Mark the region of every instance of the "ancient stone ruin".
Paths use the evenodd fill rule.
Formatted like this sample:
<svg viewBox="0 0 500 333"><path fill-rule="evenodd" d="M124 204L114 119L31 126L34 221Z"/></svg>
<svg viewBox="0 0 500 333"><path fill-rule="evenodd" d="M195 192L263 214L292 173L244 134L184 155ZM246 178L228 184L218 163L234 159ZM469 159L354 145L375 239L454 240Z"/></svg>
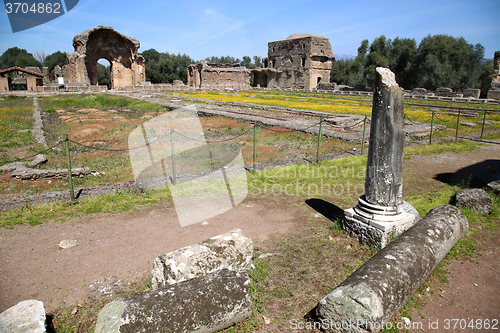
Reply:
<svg viewBox="0 0 500 333"><path fill-rule="evenodd" d="M450 205L443 205L433 209L421 220L380 251L333 290L319 301L317 306L310 313L317 323L329 323L321 328L323 333L379 333L391 319L406 303L453 247L469 230L467 218L459 209Z"/></svg>
<svg viewBox="0 0 500 333"><path fill-rule="evenodd" d="M494 71L493 78L491 84L490 89L488 92L488 99L493 99L500 100L500 51L496 51L494 55Z"/></svg>
<svg viewBox="0 0 500 333"><path fill-rule="evenodd" d="M318 83L329 83L331 69L334 58L328 38L322 36L307 34L293 34L285 40L272 42L268 43L268 58L263 59L264 67L252 71L254 78L254 86L274 88L285 88L305 90L311 90L317 87Z"/></svg>
<svg viewBox="0 0 500 333"><path fill-rule="evenodd" d="M392 234L396 235L407 229L415 222L417 213L408 213L414 207L402 201L403 171L404 125L404 108L403 91L396 83L394 74L389 69L378 67L376 71L376 76L371 123L368 157L365 186L365 195L360 197L357 206L345 211L346 220L345 225L346 229L363 241L377 244L384 248Z"/></svg>
<svg viewBox="0 0 500 333"><path fill-rule="evenodd" d="M140 46L139 41L135 40L116 31L112 27L100 25L83 32L75 36L73 40L73 44L75 51L67 54L67 59L68 63L67 68L66 83L86 86L98 84L97 71L97 62L101 59L105 59L109 61L111 65L111 89L122 89L128 86L134 85L145 81L145 59L137 53Z"/></svg>
<svg viewBox="0 0 500 333"><path fill-rule="evenodd" d="M196 64L191 64L187 69L188 74L187 85L196 88L216 89L223 88L248 89L250 88L250 71L244 66L238 63L232 64L217 64L213 63L207 64L203 59Z"/></svg>

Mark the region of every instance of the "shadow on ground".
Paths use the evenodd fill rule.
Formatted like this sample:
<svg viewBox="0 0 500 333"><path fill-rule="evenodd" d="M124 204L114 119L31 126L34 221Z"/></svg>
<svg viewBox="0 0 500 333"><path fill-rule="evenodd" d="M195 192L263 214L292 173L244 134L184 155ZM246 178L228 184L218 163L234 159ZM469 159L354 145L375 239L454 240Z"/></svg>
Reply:
<svg viewBox="0 0 500 333"><path fill-rule="evenodd" d="M313 209L335 223L338 223L342 225L345 217L344 210L337 206L321 199L313 198L312 199L308 199L304 202L308 205Z"/></svg>
<svg viewBox="0 0 500 333"><path fill-rule="evenodd" d="M496 159L490 159L465 167L453 173L445 173L437 174L434 179L450 185L456 185L462 188L474 187L479 188L486 186L490 182L500 180L500 160Z"/></svg>

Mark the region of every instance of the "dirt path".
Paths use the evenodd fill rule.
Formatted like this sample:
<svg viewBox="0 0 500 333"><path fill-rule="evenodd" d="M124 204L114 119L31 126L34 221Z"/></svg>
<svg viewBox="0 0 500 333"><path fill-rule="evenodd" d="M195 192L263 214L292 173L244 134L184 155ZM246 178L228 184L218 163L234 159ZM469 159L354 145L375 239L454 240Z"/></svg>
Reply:
<svg viewBox="0 0 500 333"><path fill-rule="evenodd" d="M286 197L248 198L234 209L201 223L183 228L179 226L173 205L169 203L157 204L145 209L111 215L75 218L63 223L55 222L32 227L22 226L0 229L0 312L26 299L37 299L44 302L48 313L59 308L70 308L85 301L89 295L110 293L121 286L147 278L151 269L153 260L157 256L238 227L261 248L268 246L266 240L283 238L300 228L315 211L300 200ZM425 324L428 320L461 318L465 316L477 319L500 318L500 302L497 296L500 289L500 244L498 238L491 237L477 250L480 255L473 263L468 260L454 261L450 267L450 282L441 286L443 293L428 295L427 303L413 319L419 318ZM472 152L424 157L415 156L405 161L405 194L413 194L424 189L428 190L443 183L443 174L467 177L485 167L500 162L500 143L497 139L496 143L486 144ZM78 245L63 249L58 246L62 240L76 241ZM422 330L426 332L440 332L433 330Z"/></svg>

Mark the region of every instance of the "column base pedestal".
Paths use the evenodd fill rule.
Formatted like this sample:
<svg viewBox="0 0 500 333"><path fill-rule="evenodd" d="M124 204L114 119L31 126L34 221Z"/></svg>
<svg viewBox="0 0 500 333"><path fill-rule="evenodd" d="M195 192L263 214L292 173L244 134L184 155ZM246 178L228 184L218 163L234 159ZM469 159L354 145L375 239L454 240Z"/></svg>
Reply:
<svg viewBox="0 0 500 333"><path fill-rule="evenodd" d="M355 236L362 242L372 244L379 248L383 248L391 241L418 221L418 213L410 204L406 203L396 208L373 205L365 201L364 195L359 198L358 204L354 208L350 208L344 211L345 216L344 229L349 232L351 236Z"/></svg>

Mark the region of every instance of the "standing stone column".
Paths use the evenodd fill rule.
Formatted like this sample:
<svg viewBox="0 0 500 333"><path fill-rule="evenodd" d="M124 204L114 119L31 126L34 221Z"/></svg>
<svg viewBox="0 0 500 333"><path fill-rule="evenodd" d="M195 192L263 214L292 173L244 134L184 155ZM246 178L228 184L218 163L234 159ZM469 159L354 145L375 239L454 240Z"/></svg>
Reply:
<svg viewBox="0 0 500 333"><path fill-rule="evenodd" d="M366 176L365 183L365 194L359 198L358 204L354 207L345 211L346 220L344 226L347 231L356 236L362 241L377 244L384 248L391 236L395 236L410 227L418 217L418 213L413 207L402 200L403 173L404 125L404 105L403 92L396 82L394 74L389 69L378 67L376 71L375 88L374 92Z"/></svg>

